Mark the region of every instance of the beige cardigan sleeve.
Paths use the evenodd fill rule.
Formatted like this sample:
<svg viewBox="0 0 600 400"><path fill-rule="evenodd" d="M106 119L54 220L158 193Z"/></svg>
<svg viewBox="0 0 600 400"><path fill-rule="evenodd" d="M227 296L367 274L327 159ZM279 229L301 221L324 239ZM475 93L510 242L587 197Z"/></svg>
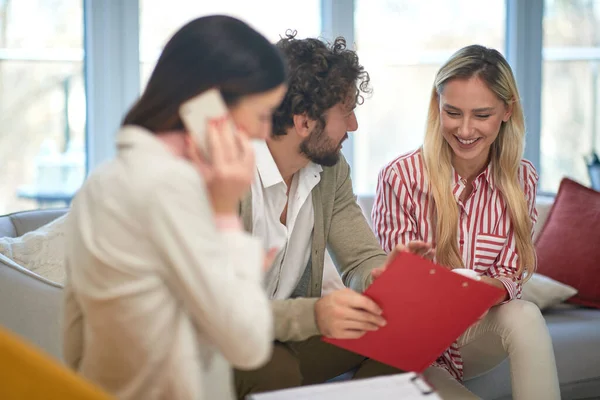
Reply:
<svg viewBox="0 0 600 400"><path fill-rule="evenodd" d="M275 339L282 342L293 341L301 341L320 334L316 321L315 312L315 305L319 298L295 298L284 300L272 300L271 303L274 316L275 326Z"/></svg>
<svg viewBox="0 0 600 400"><path fill-rule="evenodd" d="M345 159L341 158L336 168L336 182L337 186L328 238L328 245L334 260L340 269L343 281L345 285L359 292L363 291L372 283L371 273L373 269L384 265L387 256L380 246L375 235L369 226L356 200L352 186L350 168Z"/></svg>

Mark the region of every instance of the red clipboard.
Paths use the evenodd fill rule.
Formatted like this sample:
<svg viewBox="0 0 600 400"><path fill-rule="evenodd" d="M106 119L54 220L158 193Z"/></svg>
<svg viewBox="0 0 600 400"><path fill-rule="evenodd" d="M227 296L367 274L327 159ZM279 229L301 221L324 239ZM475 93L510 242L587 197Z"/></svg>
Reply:
<svg viewBox="0 0 600 400"><path fill-rule="evenodd" d="M374 300L382 309L387 322L386 326L376 331L368 332L360 339L337 339L323 338L324 341L365 356L407 372L421 373L433 363L463 332L475 322L504 295L503 291L493 286L452 272L446 268L407 252L401 252L391 262L386 270L367 289L364 294Z"/></svg>

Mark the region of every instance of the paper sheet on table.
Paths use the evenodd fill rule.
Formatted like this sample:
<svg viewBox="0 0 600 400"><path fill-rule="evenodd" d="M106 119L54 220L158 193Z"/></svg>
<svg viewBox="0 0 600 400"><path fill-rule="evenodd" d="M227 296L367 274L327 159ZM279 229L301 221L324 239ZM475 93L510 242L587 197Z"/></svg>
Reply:
<svg viewBox="0 0 600 400"><path fill-rule="evenodd" d="M395 399L410 400L415 399L442 400L430 386L414 373L407 373L395 375L357 380L321 384L251 395L245 400L330 400L341 399L345 400L388 399Z"/></svg>

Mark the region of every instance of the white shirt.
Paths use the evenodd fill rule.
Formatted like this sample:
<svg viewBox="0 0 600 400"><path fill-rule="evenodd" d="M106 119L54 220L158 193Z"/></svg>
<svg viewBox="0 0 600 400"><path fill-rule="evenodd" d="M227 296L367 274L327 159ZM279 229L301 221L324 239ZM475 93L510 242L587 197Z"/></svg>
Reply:
<svg viewBox="0 0 600 400"><path fill-rule="evenodd" d="M263 254L260 241L241 231L218 231L203 181L190 163L172 154L163 143L141 128L127 127L120 132L118 157L94 171L77 195L67 221L67 283L65 289L65 359L72 368L120 399L184 399L205 400L234 398L230 364L245 369L257 368L269 359L273 341L273 319L269 301L262 287Z"/></svg>
<svg viewBox="0 0 600 400"><path fill-rule="evenodd" d="M252 188L252 199L253 235L262 239L265 250L277 247L278 253L271 268L266 274L265 283L267 294L273 299L288 299L298 284L309 262L312 245L312 233L314 226L314 214L312 198L312 190L320 182L322 169L320 165L310 162L294 175L289 193L286 225L280 223L280 217L288 201L287 186L265 142L256 142L254 146L256 154L256 173ZM323 294L331 290L345 287L336 268L328 254L326 254L323 276Z"/></svg>

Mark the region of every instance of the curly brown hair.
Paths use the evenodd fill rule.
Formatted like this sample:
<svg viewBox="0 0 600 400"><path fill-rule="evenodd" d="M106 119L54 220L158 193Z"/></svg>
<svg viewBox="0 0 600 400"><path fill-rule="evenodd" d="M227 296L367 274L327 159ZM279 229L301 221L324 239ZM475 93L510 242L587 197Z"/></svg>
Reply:
<svg viewBox="0 0 600 400"><path fill-rule="evenodd" d="M284 37L279 40L276 45L281 52L288 66L288 90L282 102L273 115L273 136L285 135L288 128L293 127L293 116L306 113L308 117L318 123L316 129L323 129L325 125L325 112L332 107L341 102L347 102L349 98L354 97L355 104L362 104L364 99L362 94L371 92L369 74L359 62L356 52L347 48L346 41L343 37L337 37L333 43L327 43L315 38L295 39L296 31L287 31Z"/></svg>

